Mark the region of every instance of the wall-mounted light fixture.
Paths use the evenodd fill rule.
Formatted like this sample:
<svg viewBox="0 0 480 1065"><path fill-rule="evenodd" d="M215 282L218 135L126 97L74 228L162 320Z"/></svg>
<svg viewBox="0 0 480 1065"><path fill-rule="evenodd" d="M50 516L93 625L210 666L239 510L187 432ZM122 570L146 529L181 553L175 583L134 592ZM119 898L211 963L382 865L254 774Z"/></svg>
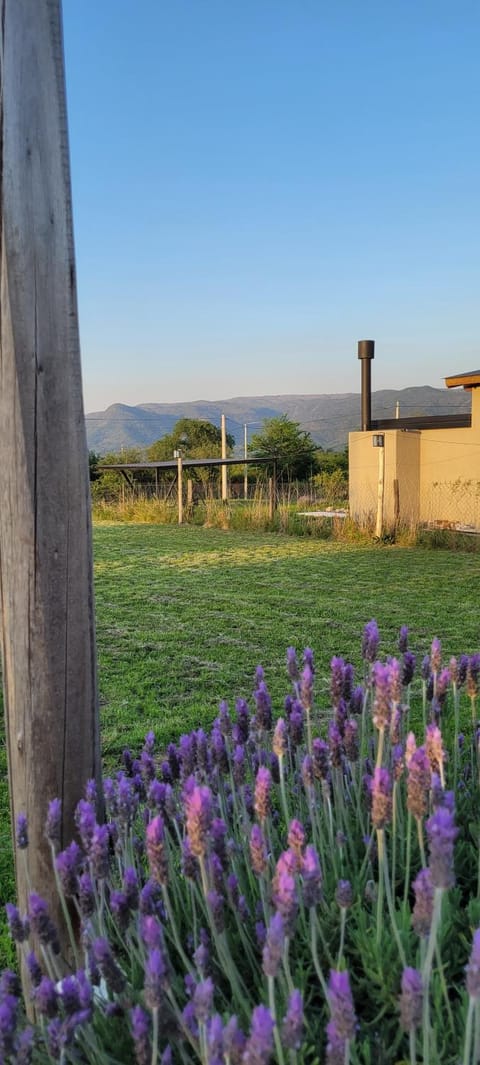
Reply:
<svg viewBox="0 0 480 1065"><path fill-rule="evenodd" d="M372 437L372 443L373 447L377 447L384 448L385 444L385 439L384 434L374 434Z"/></svg>

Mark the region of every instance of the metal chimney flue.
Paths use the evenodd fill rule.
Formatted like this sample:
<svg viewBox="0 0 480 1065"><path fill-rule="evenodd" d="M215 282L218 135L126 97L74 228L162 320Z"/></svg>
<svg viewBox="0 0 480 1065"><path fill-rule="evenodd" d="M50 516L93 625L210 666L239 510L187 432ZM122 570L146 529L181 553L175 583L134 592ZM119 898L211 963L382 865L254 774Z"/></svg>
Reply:
<svg viewBox="0 0 480 1065"><path fill-rule="evenodd" d="M374 357L374 352L375 344L374 340L362 340L358 342L358 358L362 361L361 384L361 415L362 431L368 431L371 427L371 361Z"/></svg>

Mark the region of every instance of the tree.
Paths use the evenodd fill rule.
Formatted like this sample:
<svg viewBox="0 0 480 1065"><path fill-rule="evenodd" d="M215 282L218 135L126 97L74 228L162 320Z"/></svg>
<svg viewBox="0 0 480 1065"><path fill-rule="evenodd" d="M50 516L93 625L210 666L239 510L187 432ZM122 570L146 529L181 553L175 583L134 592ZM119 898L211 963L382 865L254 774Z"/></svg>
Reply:
<svg viewBox="0 0 480 1065"><path fill-rule="evenodd" d="M179 420L171 432L152 444L147 451L148 461L165 461L173 458L174 450L181 450L183 458L212 458L221 456L221 429L206 420L185 418ZM226 433L227 453L231 453L235 443L235 438L230 434Z"/></svg>
<svg viewBox="0 0 480 1065"><path fill-rule="evenodd" d="M175 451L180 450L183 458L213 458L221 456L221 429L206 420L186 418L182 418L176 424L173 431L151 445L147 452L150 461L164 461L172 459ZM205 491L218 477L218 469L204 468L189 470L188 475L190 479L203 484ZM231 434L226 433L227 455L231 454L236 440Z"/></svg>
<svg viewBox="0 0 480 1065"><path fill-rule="evenodd" d="M318 449L309 432L300 428L300 423L291 420L286 414L264 420L262 433L253 434L249 446L249 452L259 457L267 457L272 456L276 462L277 473L280 478L296 479L301 480L310 476L316 469L316 453Z"/></svg>
<svg viewBox="0 0 480 1065"><path fill-rule="evenodd" d="M100 455L93 450L89 450L88 456L89 466L89 478L91 483L95 482L101 475L99 470L98 472L98 465L100 461Z"/></svg>

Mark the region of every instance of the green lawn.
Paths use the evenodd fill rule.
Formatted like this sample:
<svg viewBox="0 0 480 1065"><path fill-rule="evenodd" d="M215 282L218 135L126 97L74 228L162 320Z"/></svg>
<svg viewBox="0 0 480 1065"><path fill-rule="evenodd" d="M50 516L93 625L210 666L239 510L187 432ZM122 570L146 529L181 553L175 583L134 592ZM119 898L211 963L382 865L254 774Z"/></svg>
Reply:
<svg viewBox="0 0 480 1065"><path fill-rule="evenodd" d="M361 632L366 621L376 617L382 634L381 652L395 654L397 633L402 622L411 626L411 648L423 657L435 634L441 638L446 656L479 650L478 589L480 572L480 555L388 546L350 546L276 535L226 532L192 527L141 525L101 525L94 529L97 631L103 750L107 766L115 765L124 746L137 748L147 730L153 728L162 744L193 728L212 722L220 700L251 696L254 669L261 662L279 714L287 687L284 662L287 645L313 647L317 664L317 697L320 707L328 708L329 662L333 654L342 654L359 666ZM0 899L11 897L12 887L4 750L2 746L0 763L2 830L0 834Z"/></svg>
<svg viewBox="0 0 480 1065"><path fill-rule="evenodd" d="M101 695L103 748L108 762L128 743L136 746L150 727L164 743L193 727L208 724L215 716L219 700L251 696L255 666L262 663L279 713L287 686L284 663L287 646L312 647L316 656L318 700L328 707L329 662L333 654L341 654L359 665L361 635L364 624L374 616L380 626L383 653L395 653L398 629L404 622L411 627L411 648L423 657L434 635L441 637L447 655L479 650L479 622L477 595L480 555L414 548L348 546L276 535L224 532L189 527L116 525L94 529L100 691Z"/></svg>

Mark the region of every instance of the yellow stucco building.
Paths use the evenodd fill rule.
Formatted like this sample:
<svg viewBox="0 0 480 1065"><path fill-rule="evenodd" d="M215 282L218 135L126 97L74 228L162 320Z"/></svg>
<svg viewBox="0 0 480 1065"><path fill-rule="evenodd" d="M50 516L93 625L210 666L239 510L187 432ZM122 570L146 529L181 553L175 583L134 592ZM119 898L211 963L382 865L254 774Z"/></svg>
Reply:
<svg viewBox="0 0 480 1065"><path fill-rule="evenodd" d="M398 523L411 525L424 524L456 528L463 527L480 531L480 370L445 378L447 388L462 387L471 391L471 415L375 421L362 416L364 431L349 433L349 494L351 515L360 522L376 520L381 509L383 530L391 529ZM373 358L373 354L361 356L359 344L359 358Z"/></svg>

